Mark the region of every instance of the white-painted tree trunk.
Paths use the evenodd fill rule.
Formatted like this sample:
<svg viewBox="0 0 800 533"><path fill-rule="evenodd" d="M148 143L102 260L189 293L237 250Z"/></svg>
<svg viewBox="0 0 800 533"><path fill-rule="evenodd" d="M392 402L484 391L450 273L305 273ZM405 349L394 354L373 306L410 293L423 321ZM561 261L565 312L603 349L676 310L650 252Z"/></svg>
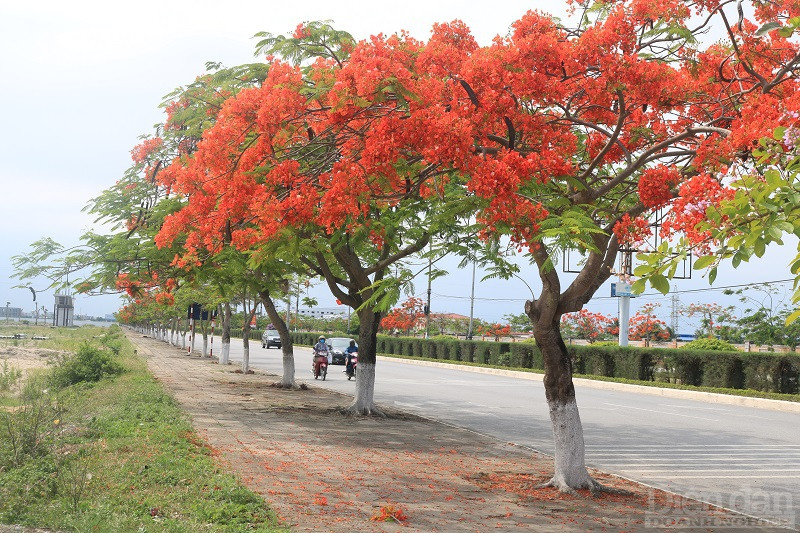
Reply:
<svg viewBox="0 0 800 533"><path fill-rule="evenodd" d="M589 476L585 463L585 450L582 426L576 401L573 396L565 402L557 401L548 402L549 411L553 430L555 447L553 485L561 490L568 491L572 489L583 488L592 489L596 482Z"/></svg>
<svg viewBox="0 0 800 533"><path fill-rule="evenodd" d="M243 348L242 371L243 373L247 373L249 370L249 354L250 350L249 345L249 340L246 335L243 338Z"/></svg>
<svg viewBox="0 0 800 533"><path fill-rule="evenodd" d="M280 384L286 387L295 387L295 364L293 350L293 346L286 346L282 345L282 352L283 376Z"/></svg>
<svg viewBox="0 0 800 533"><path fill-rule="evenodd" d="M349 410L358 414L369 414L378 412L373 400L374 396L375 376L375 364L362 363L360 360L357 367L354 401L349 408Z"/></svg>
<svg viewBox="0 0 800 533"><path fill-rule="evenodd" d="M229 364L230 346L231 348L230 340L226 341L228 342L222 341L221 353L220 364L225 365Z"/></svg>
<svg viewBox="0 0 800 533"><path fill-rule="evenodd" d="M208 335L204 332L203 336L202 357L204 358L208 356Z"/></svg>

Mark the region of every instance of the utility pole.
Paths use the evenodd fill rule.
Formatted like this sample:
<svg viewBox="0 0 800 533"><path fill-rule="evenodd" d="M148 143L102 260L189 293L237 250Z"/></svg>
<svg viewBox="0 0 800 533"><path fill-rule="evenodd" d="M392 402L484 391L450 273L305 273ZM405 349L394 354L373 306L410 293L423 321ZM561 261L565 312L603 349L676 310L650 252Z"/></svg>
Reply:
<svg viewBox="0 0 800 533"><path fill-rule="evenodd" d="M430 307L431 301L431 264L429 259L428 279L427 296L427 302L424 309L425 319L425 334L424 338L429 338Z"/></svg>
<svg viewBox="0 0 800 533"><path fill-rule="evenodd" d="M432 260L429 256L428 275L427 298L427 303L424 308L425 320L425 339L429 338L430 309L431 301L431 278ZM429 248L432 250L432 243Z"/></svg>
<svg viewBox="0 0 800 533"><path fill-rule="evenodd" d="M674 335L677 337L678 333L679 321L679 295L677 292L677 287L673 285L673 293L671 297L671 327Z"/></svg>
<svg viewBox="0 0 800 533"><path fill-rule="evenodd" d="M626 291L623 295L619 297L619 346L628 346L630 302L630 293ZM632 251L628 250L622 252L621 257L621 271L627 283L632 272Z"/></svg>
<svg viewBox="0 0 800 533"><path fill-rule="evenodd" d="M469 326L468 327L467 339L470 340L472 339L474 334L473 330L474 318L474 302L475 284L476 266L476 262L473 262L472 277L471 289L470 304Z"/></svg>
<svg viewBox="0 0 800 533"><path fill-rule="evenodd" d="M300 285L300 281L298 276L297 283L297 289L295 303L295 312L296 320L295 324L294 331L297 332L297 330L299 319L299 303ZM287 324L287 328L288 330L288 326Z"/></svg>

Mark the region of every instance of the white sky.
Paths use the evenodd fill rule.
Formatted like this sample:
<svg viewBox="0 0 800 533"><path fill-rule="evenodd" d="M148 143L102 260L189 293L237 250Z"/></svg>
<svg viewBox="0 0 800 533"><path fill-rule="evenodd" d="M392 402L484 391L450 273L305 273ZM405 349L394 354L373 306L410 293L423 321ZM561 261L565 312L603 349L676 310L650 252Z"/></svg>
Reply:
<svg viewBox="0 0 800 533"><path fill-rule="evenodd" d="M0 303L32 310L31 296L28 290L12 288L10 256L26 252L30 243L46 235L66 245L78 244L80 234L91 227L91 220L80 212L85 202L115 182L130 164L129 150L163 118L158 106L164 94L202 74L206 61L219 61L228 66L253 61L255 32L289 33L302 21L332 19L335 25L361 39L379 32L390 34L406 28L416 38L427 39L432 23L462 19L482 45L498 34L506 35L510 24L530 8L565 16L564 2L507 0L492 3L408 0L376 9L374 2L308 0L301 2L176 0L130 2L32 0L32 2L0 2L0 101L4 105L0 135ZM475 316L499 322L504 314L522 312L522 303L530 293L522 282L515 280L478 283ZM453 266L449 277L434 282L432 311L468 313L471 269L461 272ZM786 265L790 250L772 250L770 259L720 275L716 286L790 278ZM100 316L118 309L117 297L79 297L75 311ZM616 300L601 298L590 303L590 309L615 315ZM724 301L718 291L683 295L681 301ZM315 291L321 306L333 306L333 298L321 287ZM697 275L691 282L675 282L681 288L708 287ZM536 289L535 270L526 267L522 276ZM52 292L39 295L39 303L51 307ZM425 280L418 281L415 294L425 294ZM664 319L669 315L669 301L662 298ZM608 297L609 289L602 287L597 297Z"/></svg>

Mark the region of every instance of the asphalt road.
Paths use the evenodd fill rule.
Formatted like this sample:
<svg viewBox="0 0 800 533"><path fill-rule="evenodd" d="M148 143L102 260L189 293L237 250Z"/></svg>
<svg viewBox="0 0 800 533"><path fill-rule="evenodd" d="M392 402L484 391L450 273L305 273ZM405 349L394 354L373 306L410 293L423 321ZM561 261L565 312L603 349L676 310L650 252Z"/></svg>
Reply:
<svg viewBox="0 0 800 533"><path fill-rule="evenodd" d="M791 526L800 528L800 416L792 413L653 396L630 392L610 391L577 386L576 393L585 435L587 465L660 488ZM376 366L375 402L469 429L549 454L553 453L552 433L542 383L523 379L474 373L452 368L436 368L382 360ZM346 379L342 366L330 366L327 381L314 381L311 372L311 351L306 348L295 348L297 379L346 393L354 392L355 383ZM250 361L253 367L281 375L281 350L263 349L257 341L251 345ZM241 361L243 347L234 339L230 356L235 365Z"/></svg>

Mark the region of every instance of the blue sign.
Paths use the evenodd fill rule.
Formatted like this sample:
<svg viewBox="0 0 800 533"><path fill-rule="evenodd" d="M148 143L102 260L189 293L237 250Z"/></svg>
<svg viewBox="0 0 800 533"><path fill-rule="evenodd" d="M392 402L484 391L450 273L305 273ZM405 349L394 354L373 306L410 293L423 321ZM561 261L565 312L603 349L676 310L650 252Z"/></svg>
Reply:
<svg viewBox="0 0 800 533"><path fill-rule="evenodd" d="M636 297L632 292L632 285L627 283L611 283L611 297Z"/></svg>

